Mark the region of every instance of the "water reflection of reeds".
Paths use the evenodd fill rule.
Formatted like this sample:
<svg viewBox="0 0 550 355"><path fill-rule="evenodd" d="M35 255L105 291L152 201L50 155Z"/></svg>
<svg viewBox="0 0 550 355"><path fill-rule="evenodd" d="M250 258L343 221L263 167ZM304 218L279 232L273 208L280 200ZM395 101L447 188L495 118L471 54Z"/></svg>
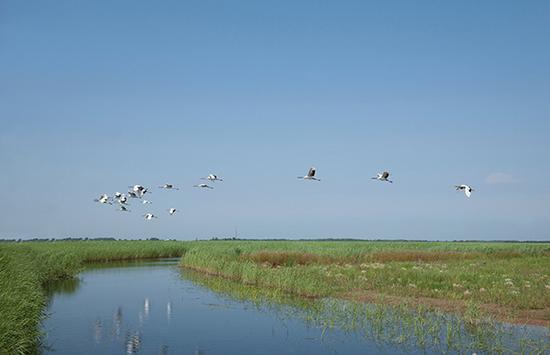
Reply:
<svg viewBox="0 0 550 355"><path fill-rule="evenodd" d="M549 330L527 326L513 326L497 322L487 318L470 322L465 318L421 307L412 309L405 305L397 306L378 305L333 299L320 299L314 300L291 296L279 290L262 288L243 284L219 277L206 275L191 270L182 270L183 277L202 287L212 290L229 301L237 300L245 303L245 307L252 307L261 312L270 312L282 319L301 319L307 326L319 328L320 339L325 342L332 336L337 336L340 332L357 334L367 341L383 345L390 344L408 352L415 352L420 349L427 352L446 353L484 352L493 353L544 353L550 350L550 346L546 339L550 335Z"/></svg>
<svg viewBox="0 0 550 355"><path fill-rule="evenodd" d="M79 288L82 282L79 277L71 278L53 281L46 283L44 286L47 298L50 299L54 296L63 294L67 295L75 293Z"/></svg>

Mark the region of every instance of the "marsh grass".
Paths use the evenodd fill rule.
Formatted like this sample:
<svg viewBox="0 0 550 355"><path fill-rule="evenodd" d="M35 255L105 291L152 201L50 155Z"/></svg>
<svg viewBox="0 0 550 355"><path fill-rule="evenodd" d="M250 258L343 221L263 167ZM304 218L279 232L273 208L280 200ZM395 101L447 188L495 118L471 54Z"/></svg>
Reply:
<svg viewBox="0 0 550 355"><path fill-rule="evenodd" d="M495 259L506 259L519 257L523 254L512 251L499 251L490 253L447 251L427 251L411 250L367 252L334 257L326 255L320 255L309 252L277 251L262 250L245 254L239 253L242 260L251 261L260 264L274 267L281 266L288 266L318 264L339 264L369 262L431 262L455 260L467 260L484 258Z"/></svg>
<svg viewBox="0 0 550 355"><path fill-rule="evenodd" d="M473 303L469 304L468 317L460 317L422 307L412 309L404 305L389 306L338 300L333 298L309 299L294 297L277 289L243 285L235 281L207 275L197 272L184 270L184 277L205 288L212 290L228 300L238 300L260 311L275 314L281 319L300 319L311 327L318 328L320 341L329 341L332 336L338 338L338 332L357 334L366 341L395 346L404 351L416 352L420 349L427 352L440 353L518 353L543 354L550 349L544 334L529 327L511 326L499 323L488 317Z"/></svg>
<svg viewBox="0 0 550 355"><path fill-rule="evenodd" d="M246 284L282 290L289 293L313 298L320 297L331 297L373 301L373 294L393 296L395 302L415 300L423 304L463 313L472 302L479 304L480 309L491 311L500 319L550 325L550 244L500 243L473 243L335 242L219 241L191 243L182 263L183 267L223 277Z"/></svg>

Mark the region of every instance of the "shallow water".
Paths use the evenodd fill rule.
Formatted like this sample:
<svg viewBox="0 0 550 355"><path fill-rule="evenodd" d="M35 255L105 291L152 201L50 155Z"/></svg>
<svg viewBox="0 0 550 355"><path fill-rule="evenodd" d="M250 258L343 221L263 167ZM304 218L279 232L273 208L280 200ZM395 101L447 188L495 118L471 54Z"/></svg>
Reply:
<svg viewBox="0 0 550 355"><path fill-rule="evenodd" d="M198 276L181 271L177 266L178 259L110 264L99 267L90 267L80 275L79 279L62 282L51 287L51 302L48 310L49 316L42 325L45 332L43 352L47 354L267 354L301 354L440 353L442 348L419 347L416 342L406 339L400 342L390 341L386 338L365 337L365 329L359 329L324 325L314 319L318 316L306 311L308 301L287 299L282 303L270 303L257 298L253 302L223 290L218 286L196 280ZM448 352L461 352L461 346L442 350ZM232 284L232 290L240 286ZM369 322L365 327L373 328Z"/></svg>

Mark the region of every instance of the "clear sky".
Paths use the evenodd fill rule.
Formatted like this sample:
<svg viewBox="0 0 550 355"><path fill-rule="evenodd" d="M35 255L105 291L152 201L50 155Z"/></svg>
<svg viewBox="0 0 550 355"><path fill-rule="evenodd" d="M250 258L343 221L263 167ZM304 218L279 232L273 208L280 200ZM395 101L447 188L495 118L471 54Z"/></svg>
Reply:
<svg viewBox="0 0 550 355"><path fill-rule="evenodd" d="M240 237L345 237L435 239L550 239L550 1L117 1L0 1L0 8L0 237L9 238L85 236L202 238L233 235L236 226ZM92 202L100 194L124 190L137 183L155 188L147 207L132 201L131 214ZM209 191L190 187L211 171L226 179ZM311 165L316 165L321 182L298 181ZM455 183L470 183L475 190L471 200L452 188ZM384 168L391 171L394 185L369 179ZM155 187L168 181L180 186L181 191L164 191ZM150 210L161 218L146 223L140 215ZM181 214L170 217L165 210L177 207Z"/></svg>

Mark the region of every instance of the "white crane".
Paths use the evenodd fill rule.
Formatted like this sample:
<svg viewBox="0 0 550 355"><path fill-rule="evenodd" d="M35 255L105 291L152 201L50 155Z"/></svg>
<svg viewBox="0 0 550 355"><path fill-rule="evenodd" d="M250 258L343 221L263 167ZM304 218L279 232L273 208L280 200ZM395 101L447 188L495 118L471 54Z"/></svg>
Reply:
<svg viewBox="0 0 550 355"><path fill-rule="evenodd" d="M377 176L371 178L371 179L375 179L381 181L390 182L388 183L393 183L393 181L389 180L390 173L387 171L385 171L381 173L377 173Z"/></svg>
<svg viewBox="0 0 550 355"><path fill-rule="evenodd" d="M151 213L147 213L143 215L144 219L147 220L152 220L154 218L159 218Z"/></svg>
<svg viewBox="0 0 550 355"><path fill-rule="evenodd" d="M463 190L465 194L468 198L471 196L472 191L475 191L470 186L465 184L460 184L462 185L455 185L455 189L458 191Z"/></svg>
<svg viewBox="0 0 550 355"><path fill-rule="evenodd" d="M140 198L144 196L148 191L148 188L138 184L135 185L130 187L137 197Z"/></svg>
<svg viewBox="0 0 550 355"><path fill-rule="evenodd" d="M115 197L116 201L120 204L122 205L126 205L128 201L128 197L124 194L120 194L120 192L118 197L116 197L118 195L115 195Z"/></svg>
<svg viewBox="0 0 550 355"><path fill-rule="evenodd" d="M214 174L210 174L206 177L201 178L202 180L206 180L214 182L217 181L223 181L223 179Z"/></svg>
<svg viewBox="0 0 550 355"><path fill-rule="evenodd" d="M172 184L165 184L161 186L159 186L159 188L166 189L179 190L179 188L178 188Z"/></svg>
<svg viewBox="0 0 550 355"><path fill-rule="evenodd" d="M316 172L316 168L314 167L310 167L306 176L298 176L298 179L309 180L321 181L321 180L315 177Z"/></svg>
<svg viewBox="0 0 550 355"><path fill-rule="evenodd" d="M176 208L170 208L168 211L170 215L174 215L177 211Z"/></svg>
<svg viewBox="0 0 550 355"><path fill-rule="evenodd" d="M134 191L136 193L143 191L145 188L144 186L137 184L136 185L130 186L128 187L133 189L131 190Z"/></svg>
<svg viewBox="0 0 550 355"><path fill-rule="evenodd" d="M202 184L193 185L193 187L203 188L212 189L214 188L206 184L202 183Z"/></svg>
<svg viewBox="0 0 550 355"><path fill-rule="evenodd" d="M102 204L112 204L111 200L110 202L110 198L107 194L103 194L98 198L93 200L96 202L98 202Z"/></svg>

